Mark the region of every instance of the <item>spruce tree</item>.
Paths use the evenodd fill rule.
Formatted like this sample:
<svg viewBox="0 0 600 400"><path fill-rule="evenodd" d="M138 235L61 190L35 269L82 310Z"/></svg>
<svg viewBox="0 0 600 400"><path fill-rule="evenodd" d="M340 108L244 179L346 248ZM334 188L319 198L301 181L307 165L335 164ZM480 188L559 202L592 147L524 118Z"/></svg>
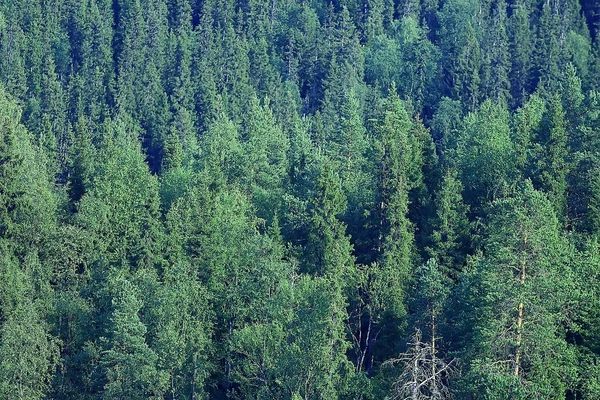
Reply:
<svg viewBox="0 0 600 400"><path fill-rule="evenodd" d="M510 86L509 73L511 69L511 64L507 31L507 18L506 11L507 5L504 0L499 0L494 3L491 13L490 21L488 23L488 29L485 33L485 38L483 42L483 52L484 56L482 85L485 91L486 97L501 102L510 100Z"/></svg>
<svg viewBox="0 0 600 400"><path fill-rule="evenodd" d="M508 21L510 44L510 57L512 65L510 72L511 92L511 96L513 100L513 104L518 106L524 103L526 94L531 92L531 69L530 61L534 46L533 35L530 24L530 11L525 1L519 1L513 7L512 14Z"/></svg>
<svg viewBox="0 0 600 400"><path fill-rule="evenodd" d="M110 283L114 288L114 295L112 301L113 310L110 319L108 338L108 349L103 353L102 362L106 370L106 381L102 397L108 399L161 399L161 386L164 386L164 377L160 375L156 368L157 356L155 352L149 348L145 338L147 327L140 321L139 313L142 306L136 286L123 276L123 272L113 271L109 277Z"/></svg>
<svg viewBox="0 0 600 400"><path fill-rule="evenodd" d="M443 176L440 187L436 194L434 202L435 216L431 241L431 246L427 249L429 254L437 263L439 269L454 279L458 279L465 260L465 251L468 247L469 233L469 222L467 218L469 207L464 203L462 195L463 188L456 171L448 170Z"/></svg>
<svg viewBox="0 0 600 400"><path fill-rule="evenodd" d="M159 205L158 179L151 175L142 155L139 143L128 130L121 120L108 125L109 130L95 159L101 167L94 171L89 187L77 205L76 224L94 237L93 248L88 249L89 261L102 260L115 265L127 259L134 268L152 265L160 255L161 237L158 215Z"/></svg>
<svg viewBox="0 0 600 400"><path fill-rule="evenodd" d="M554 96L549 100L548 109L544 119L544 127L539 141L545 144L537 160L539 174L536 180L539 184L541 189L547 193L555 207L557 215L564 222L566 210L566 192L567 186L566 177L569 170L567 141L568 143L567 129L564 110L558 96Z"/></svg>

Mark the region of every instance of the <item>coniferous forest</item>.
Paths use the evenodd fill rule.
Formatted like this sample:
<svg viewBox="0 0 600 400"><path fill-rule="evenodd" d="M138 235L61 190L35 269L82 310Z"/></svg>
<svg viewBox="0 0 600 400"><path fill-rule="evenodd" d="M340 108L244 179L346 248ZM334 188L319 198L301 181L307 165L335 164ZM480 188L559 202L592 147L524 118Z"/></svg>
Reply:
<svg viewBox="0 0 600 400"><path fill-rule="evenodd" d="M0 400L368 399L600 400L600 2L595 0L0 0Z"/></svg>

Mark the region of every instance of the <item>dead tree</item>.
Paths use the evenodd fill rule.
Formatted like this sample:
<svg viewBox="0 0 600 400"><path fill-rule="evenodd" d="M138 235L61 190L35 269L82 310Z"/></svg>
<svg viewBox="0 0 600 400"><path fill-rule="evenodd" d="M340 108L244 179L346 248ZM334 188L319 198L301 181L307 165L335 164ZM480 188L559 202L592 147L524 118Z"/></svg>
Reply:
<svg viewBox="0 0 600 400"><path fill-rule="evenodd" d="M408 350L397 358L386 361L383 366L392 366L398 364L402 364L402 372L392 385L394 393L387 399L394 400L447 400L452 398L452 395L448 388L447 383L449 376L456 372L456 367L452 364L456 364L456 358L447 363L442 359L438 357L434 346L434 337L431 342L423 342L421 332L418 328L411 338Z"/></svg>

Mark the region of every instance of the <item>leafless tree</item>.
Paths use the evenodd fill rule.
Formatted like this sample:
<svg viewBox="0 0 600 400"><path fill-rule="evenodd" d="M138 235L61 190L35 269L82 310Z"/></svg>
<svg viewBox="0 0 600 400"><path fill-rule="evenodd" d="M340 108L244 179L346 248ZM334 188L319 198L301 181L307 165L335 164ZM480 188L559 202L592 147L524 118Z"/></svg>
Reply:
<svg viewBox="0 0 600 400"><path fill-rule="evenodd" d="M392 366L398 364L402 364L402 371L400 375L393 384L394 394L387 399L394 400L447 400L452 398L452 395L448 388L447 383L448 377L456 372L456 358L447 363L442 359L437 356L434 345L436 339L432 337L432 342L423 342L421 332L418 328L411 338L408 350L397 358L386 361L383 366Z"/></svg>

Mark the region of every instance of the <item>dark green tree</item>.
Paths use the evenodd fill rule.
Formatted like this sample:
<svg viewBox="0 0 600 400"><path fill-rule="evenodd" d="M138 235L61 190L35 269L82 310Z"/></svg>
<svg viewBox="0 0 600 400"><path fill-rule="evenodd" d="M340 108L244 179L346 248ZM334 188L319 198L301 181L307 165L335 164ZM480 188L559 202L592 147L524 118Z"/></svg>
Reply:
<svg viewBox="0 0 600 400"><path fill-rule="evenodd" d="M534 41L530 23L530 11L526 2L521 1L514 4L511 15L508 21L508 32L510 40L510 58L512 66L510 71L511 93L514 105L520 105L524 103L526 94L531 92L531 59L534 48Z"/></svg>
<svg viewBox="0 0 600 400"><path fill-rule="evenodd" d="M511 91L509 76L511 68L509 41L507 31L507 18L506 11L507 5L504 0L497 0L493 5L490 18L487 29L484 35L482 46L483 60L482 71L482 86L486 98L492 99L500 102L509 100Z"/></svg>
<svg viewBox="0 0 600 400"><path fill-rule="evenodd" d="M468 247L469 233L469 222L467 218L469 207L464 203L462 195L463 188L456 171L448 170L444 175L439 189L436 193L434 202L436 213L433 225L433 231L431 239L431 246L426 250L437 263L438 267L451 277L457 279L462 269L465 259L465 252Z"/></svg>
<svg viewBox="0 0 600 400"><path fill-rule="evenodd" d="M538 142L544 146L538 149L540 153L537 158L537 168L538 172L536 182L539 183L541 190L546 192L554 205L557 215L560 219L564 221L566 210L566 192L567 186L566 177L569 170L567 141L568 142L567 128L564 109L558 96L554 96L550 99Z"/></svg>

